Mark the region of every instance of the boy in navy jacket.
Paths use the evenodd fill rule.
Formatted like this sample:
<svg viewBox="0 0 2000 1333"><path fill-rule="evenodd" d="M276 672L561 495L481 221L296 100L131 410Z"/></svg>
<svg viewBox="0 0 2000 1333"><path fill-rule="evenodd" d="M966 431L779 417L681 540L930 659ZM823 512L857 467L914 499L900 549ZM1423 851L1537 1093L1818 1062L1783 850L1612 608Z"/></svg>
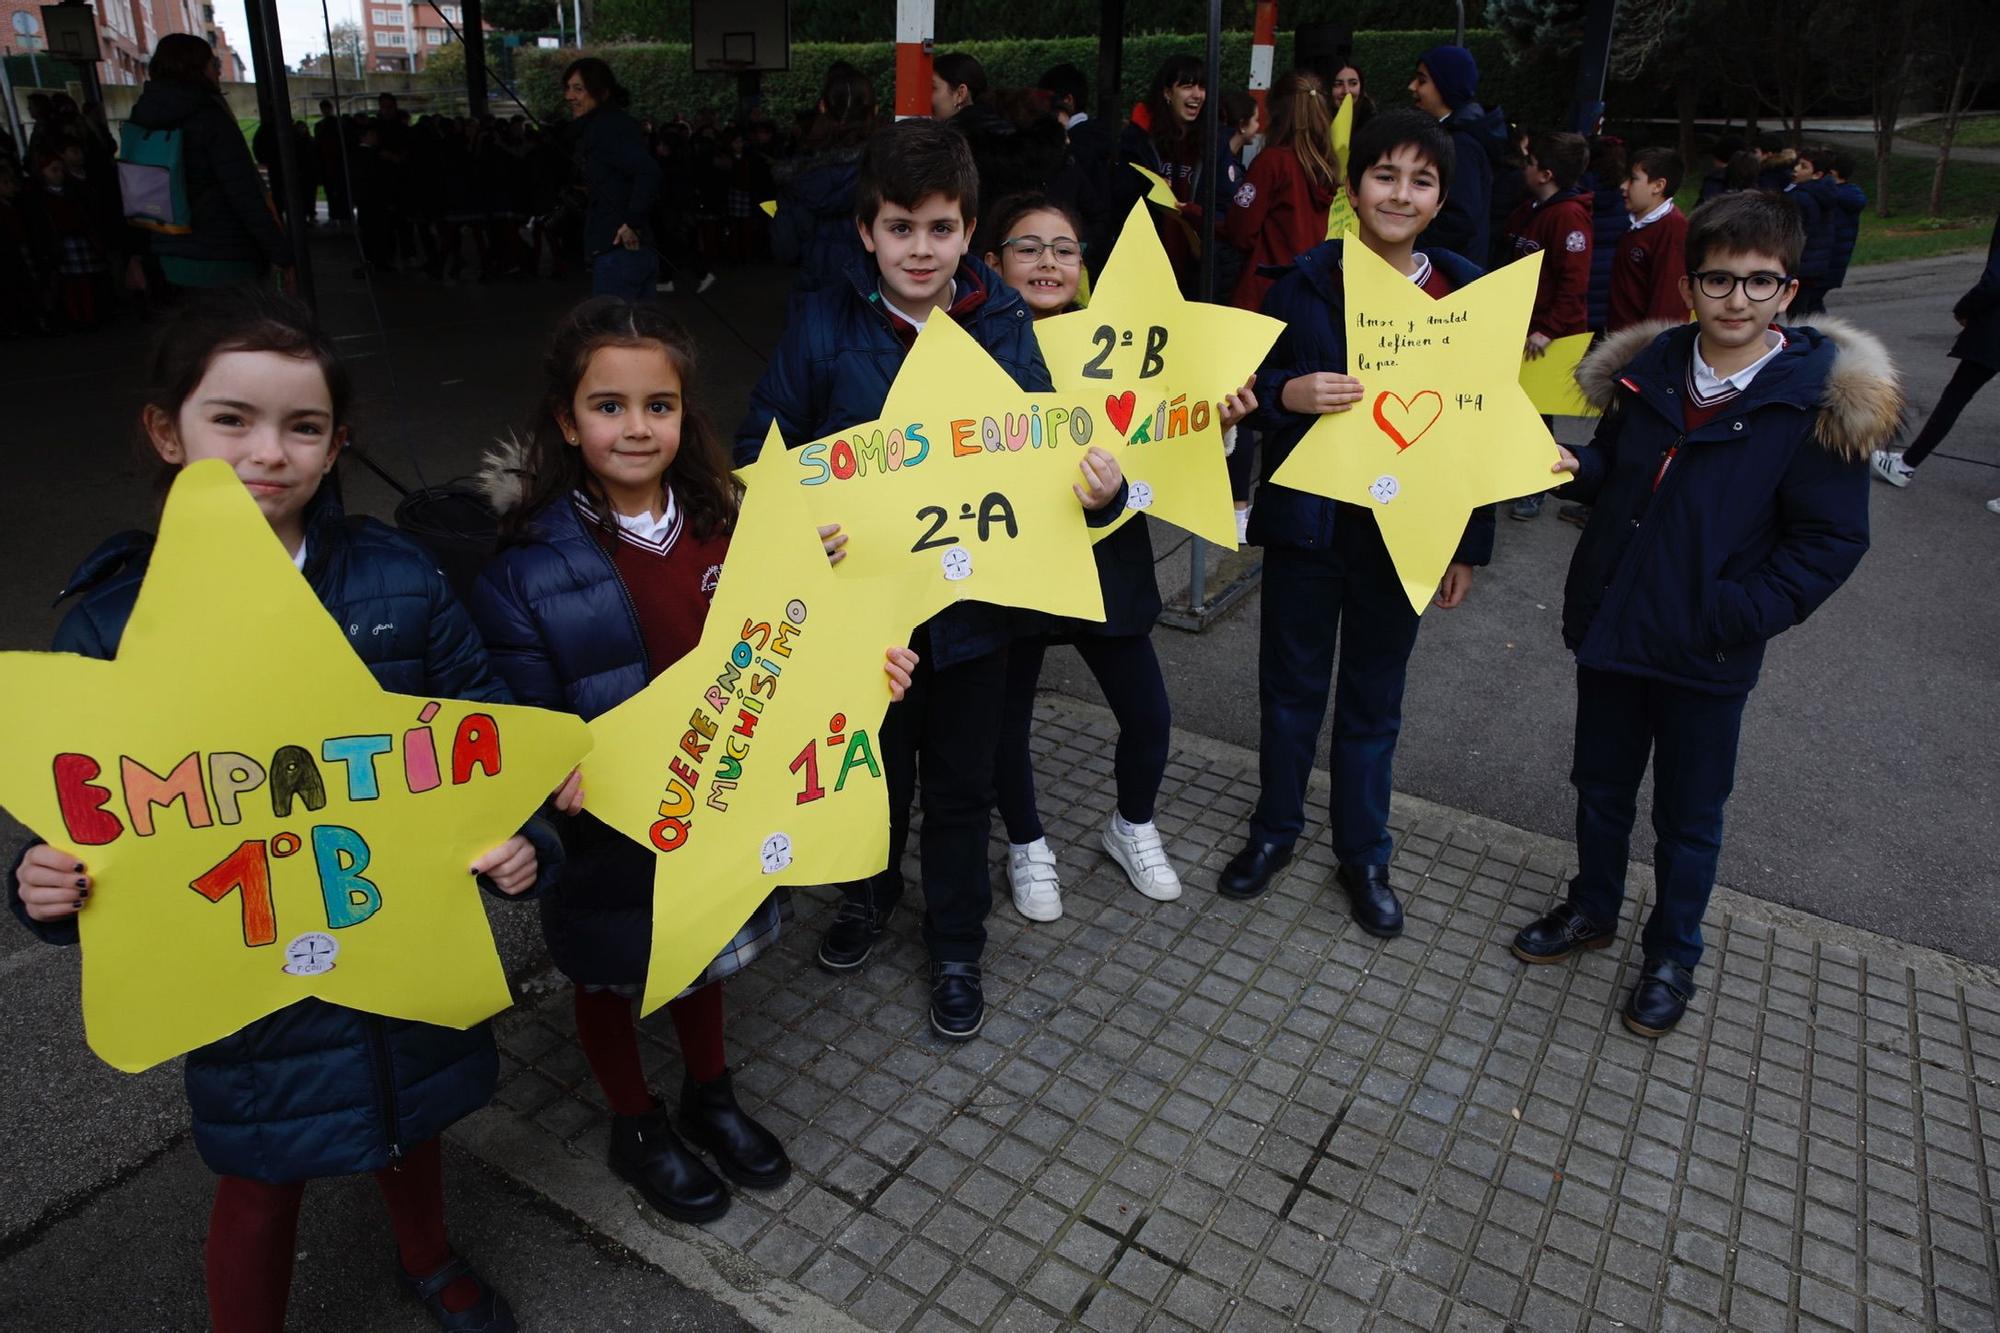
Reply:
<svg viewBox="0 0 2000 1333"><path fill-rule="evenodd" d="M1800 289L1791 310L1793 320L1804 320L1825 311L1825 298L1837 248L1836 233L1840 209L1834 182L1823 175L1830 158L1830 149L1808 146L1800 151L1792 167L1792 181L1784 195L1798 206L1805 231L1804 245L1797 271Z"/></svg>
<svg viewBox="0 0 2000 1333"><path fill-rule="evenodd" d="M1842 287L1857 242L1861 216L1868 202L1866 192L1853 179L1855 164L1851 154L1836 152L1831 155L1828 173L1832 180L1833 222L1833 250L1825 285L1828 291Z"/></svg>
<svg viewBox="0 0 2000 1333"><path fill-rule="evenodd" d="M894 378L925 322L941 314L958 321L1025 391L1052 390L1023 299L968 252L980 186L966 138L941 122L913 118L878 131L862 152L856 182L856 223L867 254L850 266L844 282L800 297L738 433L733 454L739 467L754 462L774 421L789 448L878 417ZM889 865L868 880L843 885L843 905L819 945L821 967L842 974L862 968L903 892L901 863L919 762L924 776L921 876L926 907L923 934L932 962L931 1021L938 1034L959 1041L976 1035L985 1014L980 966L992 885L986 857L1011 629L1006 611L990 604L962 601L920 626L911 642L921 660L906 699L890 707L879 735L892 823ZM1123 480L1115 458L1095 447L1085 457L1080 491L1093 524L1110 521L1123 508ZM833 559L847 538L836 528L821 531Z"/></svg>
<svg viewBox="0 0 2000 1333"><path fill-rule="evenodd" d="M1693 973L1702 953L1701 919L1713 887L1742 714L1769 639L1804 620L1850 576L1868 546L1867 492L1870 450L1893 433L1903 405L1892 363L1877 339L1835 321L1781 329L1775 322L1797 291L1795 272L1805 237L1795 209L1774 195L1748 190L1718 197L1690 217L1682 293L1699 323L1642 325L1611 335L1586 358L1577 375L1586 395L1604 414L1592 443L1562 457L1555 469L1576 474L1566 488L1595 507L1571 562L1562 631L1579 664L1573 768L1579 865L1564 902L1520 931L1512 951L1529 963L1549 963L1612 943L1620 914L1637 794L1651 755L1654 779L1656 901L1642 933L1644 965L1623 1015L1632 1032L1655 1038L1674 1028L1695 992Z"/></svg>
<svg viewBox="0 0 2000 1333"><path fill-rule="evenodd" d="M1265 546L1259 660L1261 792L1244 847L1221 872L1217 891L1230 898L1255 898L1290 860L1304 821L1305 792L1334 674L1336 635L1340 654L1329 764L1334 779L1329 836L1356 925L1381 938L1401 933L1404 913L1387 875L1392 848L1387 822L1405 676L1419 626L1370 511L1278 485L1271 478L1322 413L1349 410L1364 397L1363 383L1347 375L1341 241L1328 241L1300 255L1267 295L1262 310L1287 325L1255 379L1264 436L1262 487L1250 521L1249 542ZM1363 244L1437 299L1481 276L1478 266L1448 250L1416 250L1416 239L1438 214L1456 168L1450 133L1420 111L1378 113L1355 135L1347 179ZM1489 505L1473 514L1435 602L1446 610L1460 605L1493 547L1494 512Z"/></svg>

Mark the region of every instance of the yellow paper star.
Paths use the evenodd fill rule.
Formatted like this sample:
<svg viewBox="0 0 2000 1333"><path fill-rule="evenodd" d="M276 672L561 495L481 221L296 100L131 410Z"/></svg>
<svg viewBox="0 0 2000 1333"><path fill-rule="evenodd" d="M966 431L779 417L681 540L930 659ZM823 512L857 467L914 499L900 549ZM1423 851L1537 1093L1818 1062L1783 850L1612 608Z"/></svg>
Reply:
<svg viewBox="0 0 2000 1333"><path fill-rule="evenodd" d="M590 724L596 743L583 772L590 813L656 852L651 953L643 1011L651 1012L693 981L774 888L858 879L884 868L888 858L888 823L878 730L889 699L883 654L945 602L928 572L904 566L876 579L829 566L798 493L760 468L754 473L699 645L633 697ZM784 452L775 434L766 449Z"/></svg>
<svg viewBox="0 0 2000 1333"><path fill-rule="evenodd" d="M1339 188L1328 214L1326 239L1341 239L1355 234L1356 220L1347 188L1348 174L1347 168L1352 136L1356 97L1350 96L1342 99L1331 125L1331 147Z"/></svg>
<svg viewBox="0 0 2000 1333"><path fill-rule="evenodd" d="M1180 295L1166 254L1142 205L1134 205L1087 309L1040 320L1035 331L1056 388L1100 409L1109 428L1097 442L1118 453L1129 483L1127 516L1141 511L1223 546L1236 545L1236 526L1216 403L1250 378L1282 331L1281 321L1229 306L1184 301Z"/></svg>
<svg viewBox="0 0 2000 1333"><path fill-rule="evenodd" d="M1073 490L1089 445L1113 443L1101 402L1070 394L1024 391L954 320L929 319L892 385L879 418L791 450L769 442L744 478L752 488L771 482L796 489L811 524L839 524L850 537L841 572L850 577L884 576L912 563L925 570L943 604L970 599L1092 620L1104 618L1084 512Z"/></svg>
<svg viewBox="0 0 2000 1333"><path fill-rule="evenodd" d="M1600 412L1585 399L1575 377L1576 370L1592 342L1594 335L1583 333L1554 339L1540 357L1533 360L1523 359L1519 376L1523 389L1538 412L1549 415L1596 416Z"/></svg>
<svg viewBox="0 0 2000 1333"><path fill-rule="evenodd" d="M346 639L404 632L393 624L339 626L328 616L229 467L213 460L185 467L168 500L158 543L114 662L53 653L0 653L0 697L17 702L6 723L0 802L50 843L87 863L96 888L81 918L84 1017L90 1046L110 1064L133 1073L219 1038L306 996L396 1017L464 1028L506 1007L511 1000L469 863L513 834L584 753L589 739L580 721L541 710L384 693Z"/></svg>
<svg viewBox="0 0 2000 1333"><path fill-rule="evenodd" d="M1351 242L1343 247L1348 373L1361 382L1366 396L1349 411L1324 415L1310 428L1272 479L1278 484L1367 507L1373 513L1411 604L1421 615L1447 569L1471 511L1481 505L1537 492L1551 485L1555 446L1520 384L1520 360L1540 265L1540 255L1517 261L1437 301L1364 246Z"/></svg>

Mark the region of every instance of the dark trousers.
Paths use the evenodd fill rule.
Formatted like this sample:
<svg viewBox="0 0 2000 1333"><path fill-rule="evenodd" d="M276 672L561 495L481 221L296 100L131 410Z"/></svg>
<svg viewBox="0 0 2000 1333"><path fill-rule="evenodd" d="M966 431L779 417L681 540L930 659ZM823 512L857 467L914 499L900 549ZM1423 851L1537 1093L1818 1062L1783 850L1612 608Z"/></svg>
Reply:
<svg viewBox="0 0 2000 1333"><path fill-rule="evenodd" d="M608 295L617 296L635 302L654 300L659 262L659 256L650 246L642 245L634 251L617 247L592 257L592 296Z"/></svg>
<svg viewBox="0 0 2000 1333"><path fill-rule="evenodd" d="M905 889L901 867L918 777L922 777L923 824L918 855L926 909L922 934L933 961L979 962L985 941L985 920L991 904L991 883L986 854L994 796L994 762L1001 729L1008 653L1005 649L940 670L932 667L928 631L921 628L911 645L921 657L905 699L888 707L879 735L890 816L889 863L879 874L841 886L850 901L866 904L883 920L893 912Z"/></svg>
<svg viewBox="0 0 2000 1333"><path fill-rule="evenodd" d="M1904 463L1911 467L1918 466L1947 435L1963 410L1980 389L1996 376L1994 370L1962 358L1918 435L1906 449L1903 456Z"/></svg>
<svg viewBox="0 0 2000 1333"><path fill-rule="evenodd" d="M1731 792L1745 695L1719 696L1656 680L1579 667L1572 782L1577 792L1576 832L1580 868L1569 889L1569 902L1594 921L1615 922L1621 909L1638 791L1650 757L1653 767L1656 899L1641 936L1645 958L1668 958L1692 970L1702 955L1701 921L1716 878L1726 801Z"/></svg>
<svg viewBox="0 0 2000 1333"><path fill-rule="evenodd" d="M1169 751L1170 704L1163 676L1149 635L1099 636L1084 634L1073 643L1096 679L1120 727L1114 762L1120 815L1133 824L1151 822ZM1026 844L1044 836L1037 808L1030 741L1035 691L1049 641L1038 636L1017 640L1009 650L1004 717L995 773L999 807L1011 843Z"/></svg>
<svg viewBox="0 0 2000 1333"><path fill-rule="evenodd" d="M1250 826L1253 840L1290 846L1303 828L1305 792L1332 684L1334 715L1329 760L1332 782L1330 825L1332 849L1342 865L1387 865L1392 848L1388 827L1393 765L1407 666L1419 626L1371 514L1342 503L1331 550L1267 547L1262 580L1259 668L1261 793ZM1336 639L1339 653L1337 683L1334 678Z"/></svg>

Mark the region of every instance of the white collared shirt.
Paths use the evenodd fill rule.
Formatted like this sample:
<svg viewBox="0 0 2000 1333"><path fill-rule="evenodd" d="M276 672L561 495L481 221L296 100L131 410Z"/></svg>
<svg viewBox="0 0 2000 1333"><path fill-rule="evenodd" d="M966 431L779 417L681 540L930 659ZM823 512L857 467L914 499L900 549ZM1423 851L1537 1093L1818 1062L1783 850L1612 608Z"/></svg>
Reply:
<svg viewBox="0 0 2000 1333"><path fill-rule="evenodd" d="M1661 219L1673 210L1675 206L1673 199L1668 199L1642 217L1635 216L1628 214L1631 219L1631 230L1642 229Z"/></svg>
<svg viewBox="0 0 2000 1333"><path fill-rule="evenodd" d="M1765 330L1766 353L1750 365L1725 377L1718 375L1702 356L1700 340L1697 336L1693 354L1693 387L1699 402L1711 403L1720 397L1745 392L1759 372L1787 345L1784 336L1776 327Z"/></svg>
<svg viewBox="0 0 2000 1333"><path fill-rule="evenodd" d="M669 538L679 524L678 507L671 489L666 489L665 502L659 515L645 514L634 516L614 514L619 527L642 545L662 549L671 544Z"/></svg>
<svg viewBox="0 0 2000 1333"><path fill-rule="evenodd" d="M885 286L878 282L878 291L883 302L899 316L921 333L931 315L941 307L935 306L926 307L922 316L913 315L891 299ZM951 282L946 302L942 308L947 309L956 304L956 282L955 277Z"/></svg>
<svg viewBox="0 0 2000 1333"><path fill-rule="evenodd" d="M1413 251L1413 257L1417 265L1415 271L1406 275L1413 284L1422 287L1432 275L1433 264L1427 254L1419 251ZM1344 253L1338 264L1344 273Z"/></svg>
<svg viewBox="0 0 2000 1333"><path fill-rule="evenodd" d="M292 556L292 560L296 568L303 572L308 554L307 544L303 539L298 549Z"/></svg>

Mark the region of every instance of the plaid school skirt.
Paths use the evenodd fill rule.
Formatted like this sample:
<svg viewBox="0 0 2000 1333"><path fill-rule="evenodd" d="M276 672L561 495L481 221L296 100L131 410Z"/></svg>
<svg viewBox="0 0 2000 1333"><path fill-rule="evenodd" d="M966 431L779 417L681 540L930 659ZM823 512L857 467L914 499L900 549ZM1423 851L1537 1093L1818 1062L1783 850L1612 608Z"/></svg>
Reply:
<svg viewBox="0 0 2000 1333"><path fill-rule="evenodd" d="M697 977L674 998L680 998L704 987L724 980L742 971L780 940L784 922L793 916L790 889L780 888L766 898ZM607 991L637 999L643 992L643 986L584 984L583 989L590 994Z"/></svg>

